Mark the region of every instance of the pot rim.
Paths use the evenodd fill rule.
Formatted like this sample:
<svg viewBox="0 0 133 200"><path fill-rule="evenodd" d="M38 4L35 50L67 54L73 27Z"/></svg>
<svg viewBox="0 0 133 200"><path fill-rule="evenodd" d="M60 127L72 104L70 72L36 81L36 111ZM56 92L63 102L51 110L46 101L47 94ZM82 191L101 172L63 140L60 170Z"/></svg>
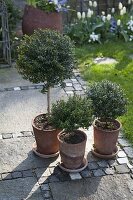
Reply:
<svg viewBox="0 0 133 200"><path fill-rule="evenodd" d="M39 114L35 117L32 119L32 126L38 130L46 132L51 132L57 130L56 128L52 129L48 130L50 129L46 130L44 130L40 128L36 127L34 122L37 117L41 115L46 115L46 113L41 113Z"/></svg>
<svg viewBox="0 0 133 200"><path fill-rule="evenodd" d="M81 130L77 129L74 130L81 132L79 133L82 133L85 137L85 138L82 142L75 144L68 143L61 140L60 137L61 133L66 131L64 130L62 130L57 136L57 138L61 144L66 144L67 145L74 146L72 145L78 146L78 145L87 141L87 136L85 132Z"/></svg>
<svg viewBox="0 0 133 200"><path fill-rule="evenodd" d="M32 5L25 4L25 7L23 8L28 9L26 8L31 9L32 9L40 11L49 15L50 14L56 13L57 15L61 15L61 12L54 11L50 12L42 10L36 7L35 7Z"/></svg>
<svg viewBox="0 0 133 200"><path fill-rule="evenodd" d="M119 124L119 128L118 128L114 130L109 130L105 129L107 130L97 127L95 124L95 121L98 119L95 119L92 124L92 126L98 130L104 131L105 132L110 133L118 131L122 128L122 125L120 121L116 119L112 120L115 121Z"/></svg>

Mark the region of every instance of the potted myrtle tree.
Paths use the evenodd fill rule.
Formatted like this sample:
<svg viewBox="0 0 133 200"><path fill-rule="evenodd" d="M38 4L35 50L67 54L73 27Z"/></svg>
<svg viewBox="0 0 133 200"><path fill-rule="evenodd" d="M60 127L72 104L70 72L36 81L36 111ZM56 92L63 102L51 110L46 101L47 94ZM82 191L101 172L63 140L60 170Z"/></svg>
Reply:
<svg viewBox="0 0 133 200"><path fill-rule="evenodd" d="M54 154L58 151L59 145L58 147L57 135L59 131L55 129L54 125L48 122L48 117L50 114L50 90L54 85L63 83L64 79L70 78L72 76L75 63L74 54L74 47L69 37L63 35L58 32L50 30L39 30L34 32L34 34L30 36L26 35L25 36L18 49L18 53L17 66L18 72L26 79L34 83L44 83L44 88L43 86L42 92L47 92L47 114L43 114L39 115L34 119L32 124L35 136L37 147L37 152L44 155L49 155Z"/></svg>
<svg viewBox="0 0 133 200"><path fill-rule="evenodd" d="M93 153L98 156L100 157L107 158L114 157L117 153L117 147L116 145L118 137L119 132L121 128L121 124L116 118L125 114L127 110L127 99L122 88L118 85L115 83L110 82L110 81L105 80L101 82L93 83L89 88L87 94L89 98L91 98L92 101L95 119L93 124L94 132L94 149Z"/></svg>
<svg viewBox="0 0 133 200"><path fill-rule="evenodd" d="M79 130L80 127L84 128L88 128L90 125L92 121L92 107L91 100L90 100L85 97L74 95L75 96L70 96L67 101L61 100L57 101L56 103L52 105L50 120L52 124L61 129L64 129L58 135L60 156L61 156L61 162L60 167L66 171L78 170L79 171L83 169L86 166L87 162L85 158L84 158L86 142L87 138L85 133L83 131Z"/></svg>
<svg viewBox="0 0 133 200"><path fill-rule="evenodd" d="M62 19L61 10L62 12L65 8L65 5L67 1L68 0L61 0L57 1L53 0L27 0L27 4L25 6L24 13L22 21L22 28L23 34L31 35L34 31L35 30L39 28L45 28L57 30L62 32Z"/></svg>

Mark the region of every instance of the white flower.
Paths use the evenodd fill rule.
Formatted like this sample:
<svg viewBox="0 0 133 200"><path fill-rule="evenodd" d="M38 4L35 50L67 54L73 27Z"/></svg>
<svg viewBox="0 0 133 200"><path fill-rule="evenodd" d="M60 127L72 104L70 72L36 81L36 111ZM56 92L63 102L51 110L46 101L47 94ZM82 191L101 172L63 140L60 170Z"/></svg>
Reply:
<svg viewBox="0 0 133 200"><path fill-rule="evenodd" d="M91 15L95 14L94 13L93 9L92 11L91 9Z"/></svg>
<svg viewBox="0 0 133 200"><path fill-rule="evenodd" d="M87 16L87 18L91 18L91 11L92 10L88 9Z"/></svg>
<svg viewBox="0 0 133 200"><path fill-rule="evenodd" d="M121 22L121 20L119 18L117 21L117 26L120 26Z"/></svg>
<svg viewBox="0 0 133 200"><path fill-rule="evenodd" d="M93 7L97 7L97 2L95 0L93 3Z"/></svg>
<svg viewBox="0 0 133 200"><path fill-rule="evenodd" d="M124 5L123 9L122 9L124 14L126 14L126 7Z"/></svg>
<svg viewBox="0 0 133 200"><path fill-rule="evenodd" d="M92 42L90 41L94 42L99 40L99 35L98 35L93 32L90 34L90 37L89 42Z"/></svg>
<svg viewBox="0 0 133 200"><path fill-rule="evenodd" d="M121 8L120 13L121 16L124 15L123 8L122 10Z"/></svg>
<svg viewBox="0 0 133 200"><path fill-rule="evenodd" d="M131 0L128 0L128 4L131 4Z"/></svg>
<svg viewBox="0 0 133 200"><path fill-rule="evenodd" d="M89 0L89 6L91 7L93 5L91 0L90 2Z"/></svg>
<svg viewBox="0 0 133 200"><path fill-rule="evenodd" d="M57 5L58 5L58 0L53 0L54 4Z"/></svg>
<svg viewBox="0 0 133 200"><path fill-rule="evenodd" d="M85 12L82 12L82 19L85 19Z"/></svg>
<svg viewBox="0 0 133 200"><path fill-rule="evenodd" d="M120 2L118 6L119 10L121 10L123 8L123 4Z"/></svg>
<svg viewBox="0 0 133 200"><path fill-rule="evenodd" d="M77 12L77 18L80 19L81 19L82 16L80 12Z"/></svg>
<svg viewBox="0 0 133 200"><path fill-rule="evenodd" d="M106 16L101 16L104 23L106 20Z"/></svg>
<svg viewBox="0 0 133 200"><path fill-rule="evenodd" d="M102 15L105 15L105 13L106 12L102 11Z"/></svg>
<svg viewBox="0 0 133 200"><path fill-rule="evenodd" d="M112 8L111 11L113 13L115 13L115 8Z"/></svg>
<svg viewBox="0 0 133 200"><path fill-rule="evenodd" d="M107 16L107 20L110 21L111 19L111 14L108 14Z"/></svg>

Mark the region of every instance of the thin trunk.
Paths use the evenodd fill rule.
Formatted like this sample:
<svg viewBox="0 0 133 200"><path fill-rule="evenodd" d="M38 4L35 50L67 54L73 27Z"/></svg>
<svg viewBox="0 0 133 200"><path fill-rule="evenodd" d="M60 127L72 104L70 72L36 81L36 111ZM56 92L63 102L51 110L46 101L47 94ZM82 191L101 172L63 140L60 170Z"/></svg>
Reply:
<svg viewBox="0 0 133 200"><path fill-rule="evenodd" d="M47 107L48 117L50 114L50 88L49 86L47 93Z"/></svg>

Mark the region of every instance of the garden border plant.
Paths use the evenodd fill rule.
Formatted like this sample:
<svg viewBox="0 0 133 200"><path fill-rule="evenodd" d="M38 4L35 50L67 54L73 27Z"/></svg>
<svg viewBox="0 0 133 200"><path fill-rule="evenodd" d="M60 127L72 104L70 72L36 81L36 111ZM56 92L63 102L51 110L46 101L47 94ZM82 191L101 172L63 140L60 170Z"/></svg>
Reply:
<svg viewBox="0 0 133 200"><path fill-rule="evenodd" d="M104 81L94 83L90 86L87 92L87 95L92 101L94 113L95 118L96 118L93 124L94 132L94 149L93 153L100 157L108 158L113 157L116 155L117 149L116 144L118 137L119 132L121 128L121 124L116 118L125 114L127 110L127 102L128 102L125 94L121 86L106 80L102 80Z"/></svg>
<svg viewBox="0 0 133 200"><path fill-rule="evenodd" d="M65 36L58 32L50 30L39 30L34 32L32 36L25 35L24 38L19 47L18 52L17 68L20 74L22 74L24 78L34 83L44 83L42 91L43 93L47 92L47 114L36 117L33 121L33 128L37 144L37 151L42 154L54 154L51 149L55 142L56 144L56 153L58 149L58 142L56 137L59 131L56 130L55 137L50 132L51 128L55 130L54 125L49 124L48 120L50 115L50 88L51 88L58 84L63 85L64 79L70 78L73 74L73 69L75 66L75 60L74 56L75 56L73 43L71 41L69 37ZM52 144L52 138L54 137L55 140ZM51 141L48 142L49 136ZM41 137L47 137L44 139Z"/></svg>

